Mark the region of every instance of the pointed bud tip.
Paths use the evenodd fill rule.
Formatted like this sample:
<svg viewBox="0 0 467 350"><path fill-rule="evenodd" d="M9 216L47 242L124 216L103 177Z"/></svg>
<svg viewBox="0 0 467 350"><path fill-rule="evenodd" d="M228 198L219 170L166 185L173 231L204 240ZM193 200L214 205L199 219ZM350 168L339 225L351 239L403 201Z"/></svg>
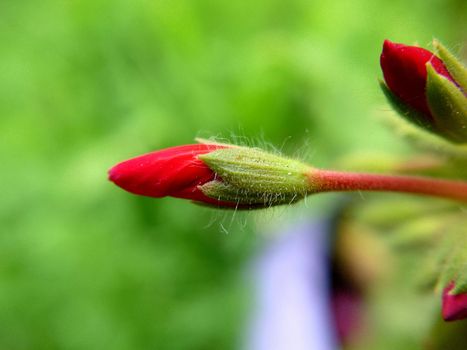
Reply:
<svg viewBox="0 0 467 350"><path fill-rule="evenodd" d="M385 39L383 43L383 52L388 51L394 48L396 44L391 41L387 39Z"/></svg>
<svg viewBox="0 0 467 350"><path fill-rule="evenodd" d="M397 50L399 50L410 46L408 46L404 44L398 43L393 42L387 39L385 39L383 43L383 48L381 56L383 57L385 55L392 55L397 54Z"/></svg>
<svg viewBox="0 0 467 350"><path fill-rule="evenodd" d="M117 186L129 192L136 193L132 185L134 181L132 179L132 173L125 165L126 161L119 163L108 170L107 175L108 180L113 183Z"/></svg>
<svg viewBox="0 0 467 350"><path fill-rule="evenodd" d="M112 182L116 183L118 179L120 176L118 170L116 169L118 166L118 165L109 169L107 173L108 177L108 180Z"/></svg>

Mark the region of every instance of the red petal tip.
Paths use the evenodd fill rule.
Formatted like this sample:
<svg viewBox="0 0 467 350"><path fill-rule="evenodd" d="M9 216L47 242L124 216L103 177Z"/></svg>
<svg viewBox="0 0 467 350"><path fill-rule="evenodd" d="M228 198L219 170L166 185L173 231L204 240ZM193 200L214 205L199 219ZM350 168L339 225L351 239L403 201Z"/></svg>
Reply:
<svg viewBox="0 0 467 350"><path fill-rule="evenodd" d="M467 293L462 293L454 295L450 293L454 288L455 286L454 282L452 282L444 289L442 299L442 316L445 321L452 321L459 320L467 318Z"/></svg>

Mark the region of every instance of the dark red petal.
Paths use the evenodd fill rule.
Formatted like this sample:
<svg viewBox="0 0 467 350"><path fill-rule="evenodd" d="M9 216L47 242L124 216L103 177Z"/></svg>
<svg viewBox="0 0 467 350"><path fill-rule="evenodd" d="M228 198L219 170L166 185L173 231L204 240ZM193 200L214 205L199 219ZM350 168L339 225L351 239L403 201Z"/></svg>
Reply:
<svg viewBox="0 0 467 350"><path fill-rule="evenodd" d="M430 51L417 47L394 43L385 39L382 53L380 59L381 66L386 84L393 93L403 101L413 108L424 114L432 120L432 116L428 106L425 92L427 76L426 63L430 62L437 73L441 74L455 83L442 61Z"/></svg>
<svg viewBox="0 0 467 350"><path fill-rule="evenodd" d="M450 293L455 286L454 282L452 282L444 289L442 299L442 316L445 321L452 321L467 318L467 293L463 293L455 295L451 294Z"/></svg>
<svg viewBox="0 0 467 350"><path fill-rule="evenodd" d="M225 146L209 144L196 144L174 147L149 153L120 163L113 167L109 172L109 179L122 188L132 193L142 195L153 197L161 197L168 196L186 189L192 189L213 179L215 175L197 156L203 154L211 152L217 149L224 148Z"/></svg>

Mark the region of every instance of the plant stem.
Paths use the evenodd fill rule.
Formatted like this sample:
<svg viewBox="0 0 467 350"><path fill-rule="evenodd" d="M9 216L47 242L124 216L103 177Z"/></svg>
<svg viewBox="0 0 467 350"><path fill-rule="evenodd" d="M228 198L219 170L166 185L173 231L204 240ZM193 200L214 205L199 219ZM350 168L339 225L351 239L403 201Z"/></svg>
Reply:
<svg viewBox="0 0 467 350"><path fill-rule="evenodd" d="M315 169L309 174L310 182L315 192L344 191L384 191L410 193L446 198L460 201L467 202L467 182L462 181L439 179L418 176L386 175L334 171Z"/></svg>

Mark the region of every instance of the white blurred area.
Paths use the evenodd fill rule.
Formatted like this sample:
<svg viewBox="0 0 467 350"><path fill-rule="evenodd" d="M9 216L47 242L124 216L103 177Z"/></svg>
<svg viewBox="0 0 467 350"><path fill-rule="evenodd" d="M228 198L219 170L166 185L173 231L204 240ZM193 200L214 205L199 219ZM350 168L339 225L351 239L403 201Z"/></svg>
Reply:
<svg viewBox="0 0 467 350"><path fill-rule="evenodd" d="M252 320L245 348L247 350L334 350L338 349L337 341L332 318L329 296L330 292L328 250L330 235L330 225L324 221L304 223L289 228L280 234L265 250L254 264L253 269L253 281L256 292L256 297Z"/></svg>

